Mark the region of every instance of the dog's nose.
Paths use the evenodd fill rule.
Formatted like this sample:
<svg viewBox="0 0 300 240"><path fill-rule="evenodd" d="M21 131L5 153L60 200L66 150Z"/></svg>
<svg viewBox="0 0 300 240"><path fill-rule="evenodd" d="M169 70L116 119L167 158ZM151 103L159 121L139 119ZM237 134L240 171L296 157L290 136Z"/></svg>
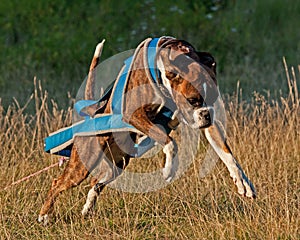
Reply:
<svg viewBox="0 0 300 240"><path fill-rule="evenodd" d="M195 114L194 117L196 124L197 122L198 127L203 128L210 126L213 122L213 116L214 112L212 108L208 107L204 107L204 108L199 109L193 114Z"/></svg>
<svg viewBox="0 0 300 240"><path fill-rule="evenodd" d="M201 119L210 120L210 113L208 109L203 109L205 110L200 111L199 116Z"/></svg>
<svg viewBox="0 0 300 240"><path fill-rule="evenodd" d="M206 110L201 111L199 115L200 115L201 119L202 118L208 119L209 117L209 113L208 109Z"/></svg>

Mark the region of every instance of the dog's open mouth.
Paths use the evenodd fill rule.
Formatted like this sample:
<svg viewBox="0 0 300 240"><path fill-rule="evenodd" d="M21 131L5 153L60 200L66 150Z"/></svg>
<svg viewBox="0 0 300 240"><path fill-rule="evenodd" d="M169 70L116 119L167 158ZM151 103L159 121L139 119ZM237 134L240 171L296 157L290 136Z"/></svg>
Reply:
<svg viewBox="0 0 300 240"><path fill-rule="evenodd" d="M203 123L199 125L200 130L201 129L206 128L212 125L211 121L203 121Z"/></svg>

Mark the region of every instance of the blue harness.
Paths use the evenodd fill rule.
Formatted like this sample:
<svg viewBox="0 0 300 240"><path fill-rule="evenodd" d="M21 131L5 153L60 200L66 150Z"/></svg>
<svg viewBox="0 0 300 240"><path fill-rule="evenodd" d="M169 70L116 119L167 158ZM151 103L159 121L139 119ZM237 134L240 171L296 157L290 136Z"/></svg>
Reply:
<svg viewBox="0 0 300 240"><path fill-rule="evenodd" d="M49 135L45 140L45 151L53 154L70 157L72 145L75 136L94 136L105 133L117 131L140 132L135 128L122 120L123 114L122 104L125 88L127 81L127 76L130 71L130 67L132 63L133 56L132 56L125 60L123 70L116 82L108 88L99 100L80 100L76 102L74 108L80 116L85 116L85 119L66 128L61 129ZM154 38L149 43L147 49L147 57L150 74L155 84L158 84L159 73L156 71L155 60L158 47L157 46L159 38ZM87 107L101 102L110 97L112 97L111 107L113 113L107 114L99 114L92 118L82 110ZM171 130L167 124L171 119L174 112L168 108L163 107L156 117L153 123L162 125L167 133L168 135ZM156 142L148 136L142 141L135 145L134 157L138 157L142 155L153 147ZM112 90L114 84L114 92Z"/></svg>

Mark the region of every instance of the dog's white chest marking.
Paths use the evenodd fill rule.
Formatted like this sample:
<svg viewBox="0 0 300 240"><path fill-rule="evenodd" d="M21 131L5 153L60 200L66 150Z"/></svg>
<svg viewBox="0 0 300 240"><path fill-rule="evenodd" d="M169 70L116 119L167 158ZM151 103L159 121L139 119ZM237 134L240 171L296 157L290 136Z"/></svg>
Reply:
<svg viewBox="0 0 300 240"><path fill-rule="evenodd" d="M207 84L205 83L204 82L203 87L205 96L203 96L204 98L207 94Z"/></svg>
<svg viewBox="0 0 300 240"><path fill-rule="evenodd" d="M161 77L163 84L167 89L171 96L173 97L172 89L170 83L170 82L166 76L165 72L165 68L163 64L162 60L159 56L157 63L157 66L158 68L161 73Z"/></svg>

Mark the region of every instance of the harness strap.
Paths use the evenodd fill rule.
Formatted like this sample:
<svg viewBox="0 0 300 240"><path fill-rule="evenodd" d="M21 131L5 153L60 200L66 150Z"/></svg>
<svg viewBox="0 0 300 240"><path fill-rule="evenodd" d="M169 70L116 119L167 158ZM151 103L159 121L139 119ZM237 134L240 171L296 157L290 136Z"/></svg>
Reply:
<svg viewBox="0 0 300 240"><path fill-rule="evenodd" d="M112 89L115 83L115 81L113 81L106 89L102 96L97 100L81 100L77 101L74 105L74 108L79 115L83 117L87 117L89 116L87 113L83 112L83 109L90 106L101 103L103 101L107 100L110 96Z"/></svg>
<svg viewBox="0 0 300 240"><path fill-rule="evenodd" d="M150 73L153 80L156 84L159 84L160 82L160 73L161 72L157 71L156 62L156 55L158 47L158 43L160 39L161 38L155 38L151 40L147 48L147 61Z"/></svg>
<svg viewBox="0 0 300 240"><path fill-rule="evenodd" d="M121 71L121 74L118 80L118 82L119 83L115 84L112 95L112 103L111 105L112 109L112 113L117 114L122 114L122 105L125 88L126 82L127 84L127 79L129 74L134 56L132 56L127 59L124 62L125 65Z"/></svg>
<svg viewBox="0 0 300 240"><path fill-rule="evenodd" d="M74 107L80 116L86 116L85 120L74 124L72 126L58 130L45 139L45 151L48 152L64 156L70 156L70 147L73 142L75 136L93 136L109 132L127 131L134 132L141 134L141 132L128 123L126 123L122 120L123 100L125 88L131 67L137 53L143 44L148 49L145 52L144 61L149 70L145 69L149 79L153 79L150 83L162 100L163 102L153 123L162 125L168 134L170 133L171 129L168 125L168 123L172 118L176 106L172 100L167 109L166 104L166 100L159 89L159 72L156 67L156 56L159 38L155 38L153 39L147 39L138 46L133 56L130 57L124 61L124 65L120 72L118 77L105 92L98 100L81 100L75 103ZM111 107L111 114L101 114L97 115L93 118L90 118L88 114L84 113L83 109L89 106L100 103L100 102L109 98L110 96L112 98ZM142 155L153 147L155 143L155 141L149 137L145 137L140 143L135 145L136 152L135 156L138 157Z"/></svg>
<svg viewBox="0 0 300 240"><path fill-rule="evenodd" d="M70 156L70 149L67 148L72 144L75 137L78 136L93 136L110 132L130 131L138 133L142 133L133 127L133 126L122 121L122 115L118 114L112 114L104 115L100 115L93 118L89 118L79 122L69 127L63 128L49 135L45 140L45 146L44 150L47 152L63 156Z"/></svg>
<svg viewBox="0 0 300 240"><path fill-rule="evenodd" d="M81 116L83 116L88 117L89 115L82 110L86 108L95 104L99 104L100 102L105 100L109 98L113 89L115 85L117 87L116 88L113 95L114 95L112 103L112 107L115 111L114 112L118 114L122 113L121 112L120 104L120 100L122 97L124 87L129 70L131 65L132 59L133 57L131 56L124 61L125 66L121 69L119 77L118 76L117 82L121 84L115 84L116 81L113 81L101 97L97 100L81 100L77 101L74 105L74 107L77 113Z"/></svg>
<svg viewBox="0 0 300 240"><path fill-rule="evenodd" d="M156 55L160 38L154 38L148 43L147 50L146 63L149 69L151 77L155 84L160 85L160 73L157 69L156 64ZM109 96L111 91L114 86L114 81L109 87L105 93L97 100L80 100L75 103L74 108L80 116L88 117L89 115L82 110L93 105L98 104L102 101L106 100ZM112 111L115 113L120 114L122 110L120 102L121 101L124 88L124 84L116 84L114 91L112 105ZM120 72L121 83L125 83L129 71L131 66L133 55L124 61L125 66ZM139 50L139 47L136 49Z"/></svg>

